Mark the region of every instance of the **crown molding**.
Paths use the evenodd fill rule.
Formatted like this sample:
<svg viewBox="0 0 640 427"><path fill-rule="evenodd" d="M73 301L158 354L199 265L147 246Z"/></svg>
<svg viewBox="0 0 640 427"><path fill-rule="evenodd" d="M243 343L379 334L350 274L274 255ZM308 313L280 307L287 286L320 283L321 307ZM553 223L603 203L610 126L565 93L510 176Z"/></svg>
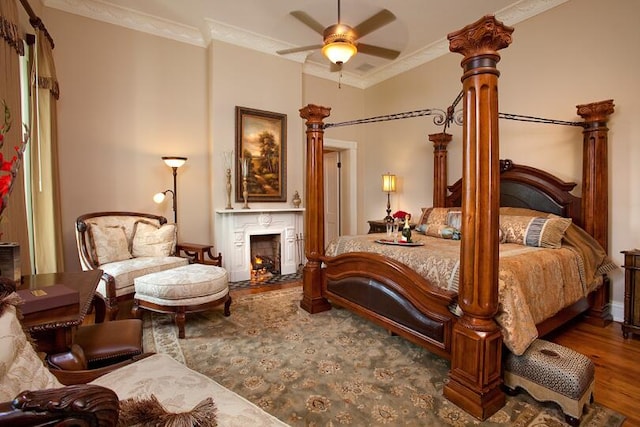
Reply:
<svg viewBox="0 0 640 427"><path fill-rule="evenodd" d="M127 8L119 6L100 0L42 0L45 7L56 9L104 22L143 32L189 44L205 48L207 45L201 31L197 28L185 25Z"/></svg>
<svg viewBox="0 0 640 427"><path fill-rule="evenodd" d="M181 24L131 9L111 4L103 0L43 0L44 6L143 32L206 48L212 39L273 55L279 50L296 47L296 45L267 37L241 28L208 18L204 18L204 30ZM363 75L343 71L339 82L359 88L365 89L449 53L449 43L445 37L427 46L404 56L385 65L378 67ZM508 25L514 25L566 2L569 0L521 0L495 13L496 18ZM338 73L330 72L328 65L307 61L308 52L299 52L282 58L303 64L303 73L330 80L337 80Z"/></svg>

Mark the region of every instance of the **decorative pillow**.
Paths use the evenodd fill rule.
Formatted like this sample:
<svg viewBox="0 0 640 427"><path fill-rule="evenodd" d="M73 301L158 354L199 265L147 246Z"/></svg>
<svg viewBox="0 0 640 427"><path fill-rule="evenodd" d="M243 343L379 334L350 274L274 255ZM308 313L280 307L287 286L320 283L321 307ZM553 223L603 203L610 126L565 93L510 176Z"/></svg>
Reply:
<svg viewBox="0 0 640 427"><path fill-rule="evenodd" d="M124 227L122 226L104 226L96 224L90 224L89 230L91 250L99 265L120 261L132 258Z"/></svg>
<svg viewBox="0 0 640 427"><path fill-rule="evenodd" d="M15 305L5 305L6 299L16 298L18 294L14 293L1 302L5 306L0 317L0 401L5 402L11 400L24 390L37 390L51 388L58 388L63 386L46 367L27 338L17 317Z"/></svg>
<svg viewBox="0 0 640 427"><path fill-rule="evenodd" d="M421 214L419 219L417 223L416 230L418 230L419 226L422 225L426 224L427 221L433 208L428 207L430 208L423 207L421 210ZM423 233L424 231L424 226L422 231Z"/></svg>
<svg viewBox="0 0 640 427"><path fill-rule="evenodd" d="M428 236L446 239L453 239L456 232L459 232L454 228L446 225L440 224L433 224L429 225L425 225L426 228L424 233Z"/></svg>
<svg viewBox="0 0 640 427"><path fill-rule="evenodd" d="M500 215L500 227L504 234L504 239L505 243L514 243L533 247L556 248L560 248L562 239L572 220L568 218L550 218L510 215Z"/></svg>
<svg viewBox="0 0 640 427"><path fill-rule="evenodd" d="M447 223L448 213L452 211L460 211L460 207L451 207L447 208L439 207L434 207L430 208L422 208L422 214L417 224L427 224L425 225L435 224L446 225Z"/></svg>
<svg viewBox="0 0 640 427"><path fill-rule="evenodd" d="M174 251L176 240L176 228L175 224L165 224L159 227L149 222L143 220L135 222L133 232L132 253L134 257L163 257L170 256Z"/></svg>
<svg viewBox="0 0 640 427"><path fill-rule="evenodd" d="M447 220L446 222L448 226L453 228L456 230L460 231L461 229L461 225L462 213L459 209L455 211L449 211L447 214Z"/></svg>

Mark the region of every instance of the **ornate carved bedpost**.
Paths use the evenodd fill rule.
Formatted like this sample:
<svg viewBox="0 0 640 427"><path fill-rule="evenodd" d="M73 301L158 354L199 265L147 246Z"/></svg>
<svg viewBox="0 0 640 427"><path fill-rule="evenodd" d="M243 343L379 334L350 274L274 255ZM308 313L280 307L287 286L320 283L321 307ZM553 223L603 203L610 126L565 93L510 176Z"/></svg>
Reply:
<svg viewBox="0 0 640 427"><path fill-rule="evenodd" d="M499 74L495 64L501 59L497 51L508 46L511 42L512 28L506 26L491 16L486 16L457 32L449 34L450 50L462 54L464 108L463 149L462 231L460 277L458 302L463 312L453 329L451 368L449 380L444 389L444 396L479 419L485 420L503 406L506 398L501 390L501 368L502 334L493 318L498 309L498 268L499 176L498 95L497 83Z"/></svg>
<svg viewBox="0 0 640 427"><path fill-rule="evenodd" d="M585 121L585 126L583 132L583 166L582 189L582 210L583 228L600 243L603 248L608 252L608 142L608 133L607 122L609 117L614 111L613 99L604 101L577 106L577 112ZM595 293L590 296L590 310L587 317L588 322L604 326L613 320L610 310L610 284L607 278L602 287Z"/></svg>
<svg viewBox="0 0 640 427"><path fill-rule="evenodd" d="M323 119L330 115L330 108L310 104L300 109L300 116L305 119L307 140L306 149L306 188L305 197L306 201L305 228L306 235L305 244L305 254L307 261L303 270L303 298L300 305L303 309L313 314L319 312L328 310L332 307L327 300L321 296L322 281L321 258L324 254L324 195L323 172L323 141L324 129Z"/></svg>
<svg viewBox="0 0 640 427"><path fill-rule="evenodd" d="M444 132L429 135L429 140L433 142L434 152L434 168L433 191L433 207L445 207L445 200L447 192L447 181L448 177L447 168L447 147L453 136Z"/></svg>
<svg viewBox="0 0 640 427"><path fill-rule="evenodd" d="M614 111L613 99L599 102L581 105L577 105L577 113L586 121L583 133L583 157L582 210L583 228L601 244L606 252L608 248L608 135L607 120Z"/></svg>

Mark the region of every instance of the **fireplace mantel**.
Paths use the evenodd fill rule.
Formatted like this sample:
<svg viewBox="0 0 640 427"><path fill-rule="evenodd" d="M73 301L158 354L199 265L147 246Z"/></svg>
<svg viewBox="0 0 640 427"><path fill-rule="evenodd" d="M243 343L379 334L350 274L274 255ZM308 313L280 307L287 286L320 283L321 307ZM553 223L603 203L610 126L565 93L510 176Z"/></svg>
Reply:
<svg viewBox="0 0 640 427"><path fill-rule="evenodd" d="M223 209L215 211L216 248L223 254L223 266L227 271L231 282L249 280L251 276L250 236L255 235L280 234L281 250L281 274L293 274L304 261L299 259L300 255L297 250L298 241L303 237L303 216L304 208L251 208L249 209Z"/></svg>
<svg viewBox="0 0 640 427"><path fill-rule="evenodd" d="M250 214L254 215L257 213L268 213L291 212L304 212L305 208L266 208L254 209L250 208L248 209L222 209L214 211L218 214L225 215L237 215Z"/></svg>

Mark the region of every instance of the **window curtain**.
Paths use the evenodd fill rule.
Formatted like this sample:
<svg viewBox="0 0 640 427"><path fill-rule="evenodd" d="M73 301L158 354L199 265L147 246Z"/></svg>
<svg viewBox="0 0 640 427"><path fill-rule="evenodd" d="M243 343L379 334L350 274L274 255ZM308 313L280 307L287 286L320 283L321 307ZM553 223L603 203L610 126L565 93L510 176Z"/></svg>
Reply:
<svg viewBox="0 0 640 427"><path fill-rule="evenodd" d="M23 130L21 112L20 85L19 56L24 54L24 46L19 34L18 6L15 0L0 0L0 69L0 107L4 110L2 102L6 103L11 115L11 128L4 136L4 143L2 149L2 153L5 160L10 160L16 155L15 147L19 145L23 138ZM28 235L25 196L24 175L21 169L14 179L13 189L5 209L0 220L0 242L17 242L20 246L20 261L21 275L32 273L29 252L29 239Z"/></svg>
<svg viewBox="0 0 640 427"><path fill-rule="evenodd" d="M36 273L50 273L63 271L64 267L59 181L57 127L57 100L59 96L59 88L52 51L53 47L44 29L35 25L36 34L31 74L31 156L32 174L31 178L35 269Z"/></svg>

